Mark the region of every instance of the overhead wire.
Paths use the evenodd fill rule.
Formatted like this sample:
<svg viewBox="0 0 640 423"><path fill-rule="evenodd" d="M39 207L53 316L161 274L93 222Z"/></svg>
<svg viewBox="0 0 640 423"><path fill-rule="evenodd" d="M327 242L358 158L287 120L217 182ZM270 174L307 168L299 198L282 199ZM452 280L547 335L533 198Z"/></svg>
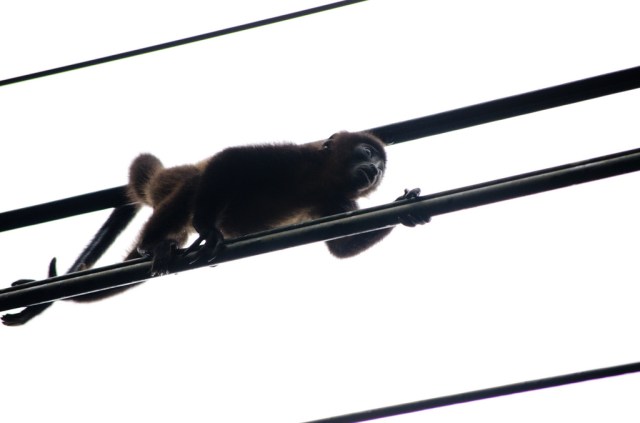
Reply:
<svg viewBox="0 0 640 423"><path fill-rule="evenodd" d="M289 20L335 9L346 6L366 1L368 0L344 0L315 7L278 16L256 21L186 38L137 49L90 60L46 70L20 76L10 78L0 81L0 87L27 81L89 67L159 51L171 48L193 43L264 26Z"/></svg>
<svg viewBox="0 0 640 423"><path fill-rule="evenodd" d="M603 157L423 197L415 201L407 201L359 211L350 215L335 216L295 226L257 234L230 241L216 263L296 245L394 225L398 215L413 211L435 215L486 204L640 170L640 149ZM415 119L374 128L369 130L391 144L398 143L595 98L640 87L640 66L629 69ZM148 278L150 263L143 258L127 262L29 283L0 291L0 311L36 304L137 282ZM640 371L640 362L624 365L553 377L376 409L315 421L311 423L340 423L365 421L468 402L576 383ZM126 204L124 186L105 190L0 214L0 232L11 229ZM351 0L338 2L209 33L0 81L0 86L4 86L145 54L341 7L367 0ZM188 256L176 270L187 269Z"/></svg>
<svg viewBox="0 0 640 423"><path fill-rule="evenodd" d="M635 89L640 88L640 66L520 94L405 121L389 124L366 130L378 136L388 144L395 144L513 117ZM56 201L0 213L0 232L85 213L123 205L128 202L124 186L120 186Z"/></svg>
<svg viewBox="0 0 640 423"><path fill-rule="evenodd" d="M495 387L424 400L385 407L338 416L317 420L309 421L306 423L355 423L390 417L438 408L511 395L546 389L619 376L640 372L640 362L579 372Z"/></svg>

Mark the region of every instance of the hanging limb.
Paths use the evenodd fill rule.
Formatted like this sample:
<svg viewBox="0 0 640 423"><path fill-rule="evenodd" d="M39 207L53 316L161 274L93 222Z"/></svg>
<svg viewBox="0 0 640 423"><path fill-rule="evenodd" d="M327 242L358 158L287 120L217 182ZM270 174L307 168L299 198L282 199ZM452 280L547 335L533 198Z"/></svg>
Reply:
<svg viewBox="0 0 640 423"><path fill-rule="evenodd" d="M111 245L118 236L128 225L135 216L140 208L138 204L127 204L114 209L109 217L98 231L89 244L85 248L66 273L69 274L88 269L91 269ZM16 326L24 324L41 313L53 304L52 302L39 303L41 304L29 305L18 313L6 314L1 317L2 323L9 326ZM51 278L58 276L56 266L56 258L52 258L49 266L48 277ZM21 286L34 281L29 279L22 279L13 283L12 286Z"/></svg>

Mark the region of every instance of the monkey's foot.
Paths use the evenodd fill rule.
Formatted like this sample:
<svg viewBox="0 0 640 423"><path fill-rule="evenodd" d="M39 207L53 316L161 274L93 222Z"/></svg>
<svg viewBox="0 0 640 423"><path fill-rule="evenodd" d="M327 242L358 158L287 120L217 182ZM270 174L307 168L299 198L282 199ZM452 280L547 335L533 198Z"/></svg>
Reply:
<svg viewBox="0 0 640 423"><path fill-rule="evenodd" d="M398 217L399 222L403 225L409 227L414 227L418 225L422 225L430 222L431 218L430 216L424 216L413 214L406 214Z"/></svg>
<svg viewBox="0 0 640 423"><path fill-rule="evenodd" d="M215 230L206 237L201 235L184 253L186 255L200 247L198 251L196 251L193 258L189 263L193 265L205 261L208 263L212 262L223 248L222 235L219 231ZM200 246L204 241L204 245Z"/></svg>
<svg viewBox="0 0 640 423"><path fill-rule="evenodd" d="M151 276L160 276L170 274L170 269L177 255L177 245L174 241L166 240L156 246L153 250L152 257Z"/></svg>

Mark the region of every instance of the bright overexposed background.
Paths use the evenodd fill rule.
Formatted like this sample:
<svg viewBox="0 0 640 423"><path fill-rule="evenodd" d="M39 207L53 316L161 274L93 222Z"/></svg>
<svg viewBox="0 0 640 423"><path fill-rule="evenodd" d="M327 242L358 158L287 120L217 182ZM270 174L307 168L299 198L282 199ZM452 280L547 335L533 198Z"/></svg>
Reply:
<svg viewBox="0 0 640 423"><path fill-rule="evenodd" d="M320 243L158 279L116 297L94 304L59 303L22 328L0 327L2 421L84 421L296 422L548 376L640 360L638 247L640 174L633 174L439 217L417 229L398 228L387 240L352 260L333 259ZM324 138L339 130L360 130L639 65L637 7L635 1L473 1L373 0L341 9L126 60L0 88L1 212L125 184L129 161L142 151L154 152L167 166L197 161L231 145L287 140L300 143ZM640 147L640 92L634 91L390 147L388 172L382 187L361 206L390 202L406 188L418 187L426 194L624 150ZM304 0L62 1L27 0L3 4L0 20L0 80L198 34L322 4ZM640 376L634 375L390 418L389 422L491 422L592 421L638 422ZM109 214L107 210L0 234L1 286L22 278L44 279L50 258L57 256L60 271L65 271ZM120 261L149 211L144 212L99 264Z"/></svg>

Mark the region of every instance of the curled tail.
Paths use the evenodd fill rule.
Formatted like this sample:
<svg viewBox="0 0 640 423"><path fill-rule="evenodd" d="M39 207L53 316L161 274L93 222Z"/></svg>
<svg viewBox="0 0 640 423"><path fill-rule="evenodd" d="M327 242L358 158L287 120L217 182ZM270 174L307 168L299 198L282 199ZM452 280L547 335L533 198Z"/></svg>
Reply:
<svg viewBox="0 0 640 423"><path fill-rule="evenodd" d="M132 200L149 205L151 204L151 200L148 196L148 192L147 188L154 175L159 171L164 169L162 162L152 154L145 153L138 156L132 163L129 170L129 183L128 187L130 196Z"/></svg>

